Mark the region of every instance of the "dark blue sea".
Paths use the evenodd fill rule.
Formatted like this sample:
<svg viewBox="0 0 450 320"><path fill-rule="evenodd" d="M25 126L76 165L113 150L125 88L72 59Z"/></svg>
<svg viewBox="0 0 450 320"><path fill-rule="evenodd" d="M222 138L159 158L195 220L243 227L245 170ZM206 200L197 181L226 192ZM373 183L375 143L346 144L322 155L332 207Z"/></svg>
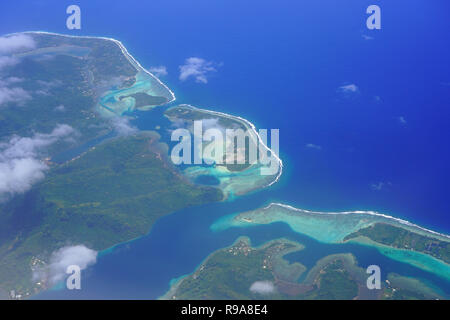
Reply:
<svg viewBox="0 0 450 320"><path fill-rule="evenodd" d="M168 289L170 280L191 272L214 250L232 243L238 235L248 235L255 244L282 236L303 241L317 252L353 252L362 266L372 264L375 259L381 265L385 276L390 270L417 276L450 288L450 284L427 273L381 256L376 250L365 250L351 245L324 245L294 233L282 224L212 233L208 227L218 218L226 214L253 209L274 201L312 210L375 210L408 220L437 231L450 233L449 169L450 105L450 3L446 0L389 1L379 0L306 0L302 1L274 0L247 1L229 0L75 1L17 1L0 3L0 33L40 30L78 35L108 36L121 40L133 56L146 68L162 65L167 67L168 75L160 78L176 93L178 103L184 103L241 116L254 123L257 128L280 129L280 149L285 169L281 182L266 190L229 202L187 209L160 219L146 237L117 247L113 253L102 255L96 265L85 272L86 279L80 292L53 291L42 294L41 298L157 298ZM179 80L179 67L187 57L200 57L217 64L217 71L209 75L207 84ZM82 9L82 31L66 30L66 6L77 3ZM380 5L382 12L382 30L366 29L366 8L372 4ZM354 84L357 91L344 93L339 87ZM308 259L295 258L306 265L314 264L312 252ZM140 115L139 126L145 128L145 115Z"/></svg>

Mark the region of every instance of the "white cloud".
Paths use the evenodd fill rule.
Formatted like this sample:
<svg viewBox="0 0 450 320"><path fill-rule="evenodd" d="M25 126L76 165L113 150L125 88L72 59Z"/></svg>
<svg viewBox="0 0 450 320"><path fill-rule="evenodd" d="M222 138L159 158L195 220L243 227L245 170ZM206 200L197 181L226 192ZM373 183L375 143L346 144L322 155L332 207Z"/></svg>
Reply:
<svg viewBox="0 0 450 320"><path fill-rule="evenodd" d="M373 40L374 38L370 36L363 34L362 35L363 39L366 40Z"/></svg>
<svg viewBox="0 0 450 320"><path fill-rule="evenodd" d="M21 62L18 58L8 55L22 49L31 49L35 47L34 41L29 35L20 34L4 37L0 37L0 72L3 68L13 66ZM18 78L13 77L6 79L0 79L0 106L3 104L12 102L22 104L31 98L30 94L23 89L23 88L11 86Z"/></svg>
<svg viewBox="0 0 450 320"><path fill-rule="evenodd" d="M31 137L20 137L15 135L5 142L0 142L0 202L15 194L22 193L27 191L37 182L43 179L48 166L38 158L43 149L60 140L69 138L75 132L73 128L67 125L58 125L51 133L47 134L38 133Z"/></svg>
<svg viewBox="0 0 450 320"><path fill-rule="evenodd" d="M343 93L355 93L359 92L359 89L357 85L355 84L347 84L349 85L344 85L338 88L338 92L339 91Z"/></svg>
<svg viewBox="0 0 450 320"><path fill-rule="evenodd" d="M381 181L380 182L374 183L370 185L372 190L376 191L380 191L392 185L392 183L388 181L389 182L385 182Z"/></svg>
<svg viewBox="0 0 450 320"><path fill-rule="evenodd" d="M0 70L5 67L12 66L13 66L20 62L20 60L14 57L8 56L0 56Z"/></svg>
<svg viewBox="0 0 450 320"><path fill-rule="evenodd" d="M219 118L211 118L209 119L202 119L202 125L203 131L205 131L209 129L215 129L225 132L226 128L219 124Z"/></svg>
<svg viewBox="0 0 450 320"><path fill-rule="evenodd" d="M4 193L12 194L15 193L22 193L30 189L33 184L43 179L45 177L44 172L48 167L40 161L33 158L19 158L17 159L12 159L6 162L0 162L0 201L4 197Z"/></svg>
<svg viewBox="0 0 450 320"><path fill-rule="evenodd" d="M19 105L23 105L27 101L31 99L31 95L26 91L20 87L15 87L16 84L24 80L16 77L8 77L10 78L0 79L0 105L12 102L16 103Z"/></svg>
<svg viewBox="0 0 450 320"><path fill-rule="evenodd" d="M201 58L195 57L191 57L186 59L184 65L179 66L180 72L179 79L182 81L188 80L190 78L194 78L196 82L206 84L208 81L207 77L211 72L215 72L217 71L215 63L211 61L207 61Z"/></svg>
<svg viewBox="0 0 450 320"><path fill-rule="evenodd" d="M401 116L397 118L397 119L401 125L406 125L407 123L406 119L404 118L406 117Z"/></svg>
<svg viewBox="0 0 450 320"><path fill-rule="evenodd" d="M66 110L65 106L61 104L62 105L58 105L57 108L56 106L54 110L56 111L63 112Z"/></svg>
<svg viewBox="0 0 450 320"><path fill-rule="evenodd" d="M168 75L167 68L164 66L155 66L150 68L149 71L157 77L165 76Z"/></svg>
<svg viewBox="0 0 450 320"><path fill-rule="evenodd" d="M128 118L121 117L117 117L112 119L112 124L113 128L116 132L118 134L122 136L132 135L138 131L136 127L132 126Z"/></svg>
<svg viewBox="0 0 450 320"><path fill-rule="evenodd" d="M90 249L83 245L78 245L74 246L70 246L64 247L52 253L49 264L43 268L38 269L33 271L33 281L47 281L51 286L63 280L67 276L66 271L68 266L75 265L79 266L81 270L83 270L90 266L95 264L97 260L97 251Z"/></svg>
<svg viewBox="0 0 450 320"><path fill-rule="evenodd" d="M311 149L320 150L323 148L319 145L314 144L310 143L309 143L305 145L307 146L306 147Z"/></svg>
<svg viewBox="0 0 450 320"><path fill-rule="evenodd" d="M6 54L18 51L18 50L29 49L33 49L36 45L32 37L28 35L22 34L19 34L15 35L3 37L0 37L0 54Z"/></svg>
<svg viewBox="0 0 450 320"><path fill-rule="evenodd" d="M18 87L12 87L12 88L4 86L5 87L0 87L0 107L4 104L14 102L12 103L17 103L18 105L22 105L27 101L31 99L31 95L26 91L22 88Z"/></svg>
<svg viewBox="0 0 450 320"><path fill-rule="evenodd" d="M253 283L250 288L250 291L254 293L265 294L269 294L275 292L275 288L273 283L270 281L257 281Z"/></svg>

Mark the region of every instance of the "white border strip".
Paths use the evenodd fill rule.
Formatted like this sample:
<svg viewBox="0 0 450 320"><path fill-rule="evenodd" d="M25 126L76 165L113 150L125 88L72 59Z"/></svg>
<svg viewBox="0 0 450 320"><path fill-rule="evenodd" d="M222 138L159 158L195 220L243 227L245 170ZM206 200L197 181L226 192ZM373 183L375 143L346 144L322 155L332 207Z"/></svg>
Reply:
<svg viewBox="0 0 450 320"><path fill-rule="evenodd" d="M274 202L263 208L263 210L269 209L273 206L279 206L291 210L298 212L317 214L330 215L335 215L360 214L364 214L374 216L381 217L392 220L411 227L417 228L423 231L449 239L450 239L450 235L445 234L441 233L425 228L406 220L394 217L389 215L374 211L364 211L360 210L354 211L330 212L325 212L313 211L296 208L292 206L280 203Z"/></svg>
<svg viewBox="0 0 450 320"><path fill-rule="evenodd" d="M167 104L176 100L174 92L169 89L163 82L150 72L144 68L142 66L128 51L122 43L122 42L113 38L106 37L86 36L79 36L62 34L50 32L42 31L27 31L23 32L20 32L4 35L7 36L22 34L40 34L58 36L70 38L98 39L111 41L118 45L124 55L137 71L142 71L146 73L159 83L161 85L172 95L172 99L164 104Z"/></svg>

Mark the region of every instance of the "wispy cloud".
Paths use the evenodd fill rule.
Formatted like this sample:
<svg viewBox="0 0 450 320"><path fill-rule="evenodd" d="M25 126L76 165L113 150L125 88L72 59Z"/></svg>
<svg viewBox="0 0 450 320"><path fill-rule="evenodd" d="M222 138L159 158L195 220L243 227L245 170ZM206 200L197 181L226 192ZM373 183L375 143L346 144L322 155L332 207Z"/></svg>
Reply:
<svg viewBox="0 0 450 320"><path fill-rule="evenodd" d="M74 246L70 246L64 247L52 253L48 265L33 271L33 281L43 281L49 283L50 285L54 285L63 280L67 276L66 271L68 266L74 265L78 266L82 270L83 270L90 266L95 264L97 260L97 251L90 249L84 245L78 245Z"/></svg>
<svg viewBox="0 0 450 320"><path fill-rule="evenodd" d="M38 133L31 137L20 137L15 135L8 140L0 143L0 201L4 201L9 197L19 193L23 193L27 191L37 182L43 179L48 166L44 162L39 159L39 155L49 146L62 139L68 138L75 133L74 129L67 125L58 125L51 133L47 134Z"/></svg>
<svg viewBox="0 0 450 320"><path fill-rule="evenodd" d="M7 54L15 52L19 50L28 49L33 49L35 46L35 42L31 36L24 34L18 34L16 35L0 37L0 54Z"/></svg>
<svg viewBox="0 0 450 320"><path fill-rule="evenodd" d="M31 94L18 85L23 79L15 77L9 77L7 78L0 78L0 107L8 103L15 103L19 105L23 105L27 101L31 99ZM0 70L2 66L2 58L6 58L0 56Z"/></svg>
<svg viewBox="0 0 450 320"><path fill-rule="evenodd" d="M398 122L402 125L406 125L407 123L407 121L404 116L401 116L397 118Z"/></svg>
<svg viewBox="0 0 450 320"><path fill-rule="evenodd" d="M381 182L372 183L370 186L372 190L376 191L380 191L386 188L387 187L391 186L392 184L391 182L387 182L379 181Z"/></svg>
<svg viewBox="0 0 450 320"><path fill-rule="evenodd" d="M271 293L275 292L275 288L274 284L270 281L255 281L250 287L250 291L254 293L263 294L271 294Z"/></svg>
<svg viewBox="0 0 450 320"><path fill-rule="evenodd" d="M4 69L2 68L13 66L19 63L20 61L20 60L14 57L10 56L0 56L0 70Z"/></svg>
<svg viewBox="0 0 450 320"><path fill-rule="evenodd" d="M32 49L35 47L35 43L32 37L24 34L0 37L0 71L8 67L12 67L20 62L20 59L11 55L19 50L28 49ZM10 77L11 78L4 79L0 78L0 107L5 104L13 102L15 103L22 104L31 98L30 94L20 87L12 86L14 83L18 82L18 78Z"/></svg>
<svg viewBox="0 0 450 320"><path fill-rule="evenodd" d="M217 72L217 68L222 64L217 64L211 61L207 61L204 59L196 57L191 57L186 59L184 65L179 66L180 72L179 79L182 81L188 80L189 78L193 78L197 82L206 84L208 81L208 76L213 72Z"/></svg>
<svg viewBox="0 0 450 320"><path fill-rule="evenodd" d="M31 99L31 95L21 87L15 87L1 86L0 84L0 107L8 103L17 103L18 105L22 105L27 101Z"/></svg>
<svg viewBox="0 0 450 320"><path fill-rule="evenodd" d="M139 130L138 129L130 124L130 120L128 118L122 117L116 117L112 119L112 125L114 130L118 135L125 136L131 135L137 132Z"/></svg>
<svg viewBox="0 0 450 320"><path fill-rule="evenodd" d="M359 92L359 89L357 85L355 84L347 84L349 85L344 85L339 87L338 90L339 91L343 93L355 93Z"/></svg>
<svg viewBox="0 0 450 320"><path fill-rule="evenodd" d="M61 105L56 106L54 110L60 112L64 112L66 110L65 106L61 104Z"/></svg>
<svg viewBox="0 0 450 320"><path fill-rule="evenodd" d="M318 150L320 150L323 148L319 145L313 144L312 143L308 143L307 145L306 143L306 148Z"/></svg>
<svg viewBox="0 0 450 320"><path fill-rule="evenodd" d="M164 66L157 66L149 68L149 71L157 77L165 76L168 75L167 68Z"/></svg>

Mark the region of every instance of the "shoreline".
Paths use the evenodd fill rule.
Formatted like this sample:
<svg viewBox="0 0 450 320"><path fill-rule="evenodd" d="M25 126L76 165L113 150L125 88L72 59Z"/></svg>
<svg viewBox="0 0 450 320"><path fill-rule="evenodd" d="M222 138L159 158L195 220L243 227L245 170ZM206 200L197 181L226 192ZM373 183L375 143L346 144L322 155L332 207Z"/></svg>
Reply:
<svg viewBox="0 0 450 320"><path fill-rule="evenodd" d="M424 232L433 234L435 236L439 236L444 238L448 241L450 241L450 235L442 233L426 228L414 223L404 219L399 218L379 212L375 211L369 211L371 210L366 211L362 210L350 211L332 212L334 211L324 212L308 210L303 209L294 207L290 205L285 204L281 203L273 202L265 207L261 208L263 210L269 209L273 206L279 206L293 211L300 212L316 214L329 215L340 215L359 214L380 217L397 222L402 225L404 225L412 228L416 228Z"/></svg>
<svg viewBox="0 0 450 320"><path fill-rule="evenodd" d="M194 274L205 264L210 260L213 255L220 251L228 249L243 241L247 243L250 248L257 250L263 249L278 241L283 241L288 242L294 244L295 247L290 249L281 256L281 258L292 252L303 250L305 248L303 244L289 239L285 237L281 237L269 240L258 245L253 245L250 237L246 235L241 235L234 239L231 244L217 249L208 254L195 268L192 272L176 277L172 278L169 283L169 289L155 300L173 300L170 295L174 294L183 281L188 277Z"/></svg>
<svg viewBox="0 0 450 320"><path fill-rule="evenodd" d="M412 228L416 228L428 233L445 238L449 241L450 239L450 235L431 230L406 220L375 211L365 211L361 210L336 212L326 212L312 211L294 207L286 204L276 202L272 202L267 206L261 209L267 209L273 206L279 206L293 211L318 214L328 214L332 215L347 214L364 214L372 216L382 217ZM43 31L26 31L7 34L6 36L20 34L44 34L72 38L78 38L97 39L113 41L114 43L118 45L122 53L138 72L142 71L150 76L165 88L172 95L172 99L162 105L166 105L175 101L176 99L175 95L165 84L149 71L141 66L139 62L131 55L122 43L122 42L113 38L92 36L78 36L55 33ZM267 185L260 188L261 189L269 187L278 182L283 172L283 163L279 156L274 152L265 144L263 142L254 125L248 120L239 116L232 115L227 113L200 108L187 104L181 104L194 108L207 113L239 121L251 128L258 138L259 143L263 145L266 150L271 152L277 160L279 167L278 172L274 180ZM153 225L148 232L135 238L122 242L116 244L106 249L98 251L99 258L102 256L113 252L116 247L145 237L151 233ZM173 212L168 215L175 213Z"/></svg>
<svg viewBox="0 0 450 320"><path fill-rule="evenodd" d="M246 119L241 117L226 113L202 108L199 108L189 104L181 104L178 106L183 106L195 109L196 110L214 115L223 117L237 121L241 122L247 127L251 129L258 139L258 142L263 145L266 151L270 151L277 161L279 168L277 175L273 181L267 185L261 187L261 189L269 187L277 182L280 178L282 174L283 170L283 163L280 157L267 146L262 140L260 136L256 130L256 128L253 123Z"/></svg>
<svg viewBox="0 0 450 320"><path fill-rule="evenodd" d="M6 34L3 36L8 36L22 34L40 34L58 36L70 38L98 39L111 41L115 43L121 50L121 51L127 59L133 66L137 71L142 71L150 76L166 89L171 95L172 99L163 104L168 104L176 100L174 92L158 78L142 66L128 51L121 41L113 38L100 36L82 36L70 35L52 32L42 31L24 31L22 32L18 32Z"/></svg>
<svg viewBox="0 0 450 320"><path fill-rule="evenodd" d="M14 35L31 33L32 34L43 34L66 37L73 38L100 39L112 41L118 45L124 55L137 70L145 72L163 86L172 96L172 100L168 101L164 105L171 103L176 100L174 92L167 87L164 83L140 64L128 51L121 41L113 38L101 36L95 36L69 35L60 33L44 31L24 31L20 32L16 32L3 35L8 36ZM404 219L398 218L393 216L370 210L366 211L362 210L335 212L324 212L314 211L298 208L285 204L276 202L272 202L267 206L262 209L267 209L273 205L277 205L288 209L310 213L323 214L364 214L387 218L408 226L417 228L423 231L431 233L435 235L441 236L450 240L450 235L435 231L421 226ZM209 113L241 121L252 129L258 138L259 142L265 147L268 152L272 150L266 145L265 145L257 132L255 126L251 122L244 118L222 112L205 109L196 107L189 104L179 104L184 105ZM278 181L282 174L283 168L283 163L277 154L273 153L280 166L280 169L276 179L265 187L269 187Z"/></svg>

